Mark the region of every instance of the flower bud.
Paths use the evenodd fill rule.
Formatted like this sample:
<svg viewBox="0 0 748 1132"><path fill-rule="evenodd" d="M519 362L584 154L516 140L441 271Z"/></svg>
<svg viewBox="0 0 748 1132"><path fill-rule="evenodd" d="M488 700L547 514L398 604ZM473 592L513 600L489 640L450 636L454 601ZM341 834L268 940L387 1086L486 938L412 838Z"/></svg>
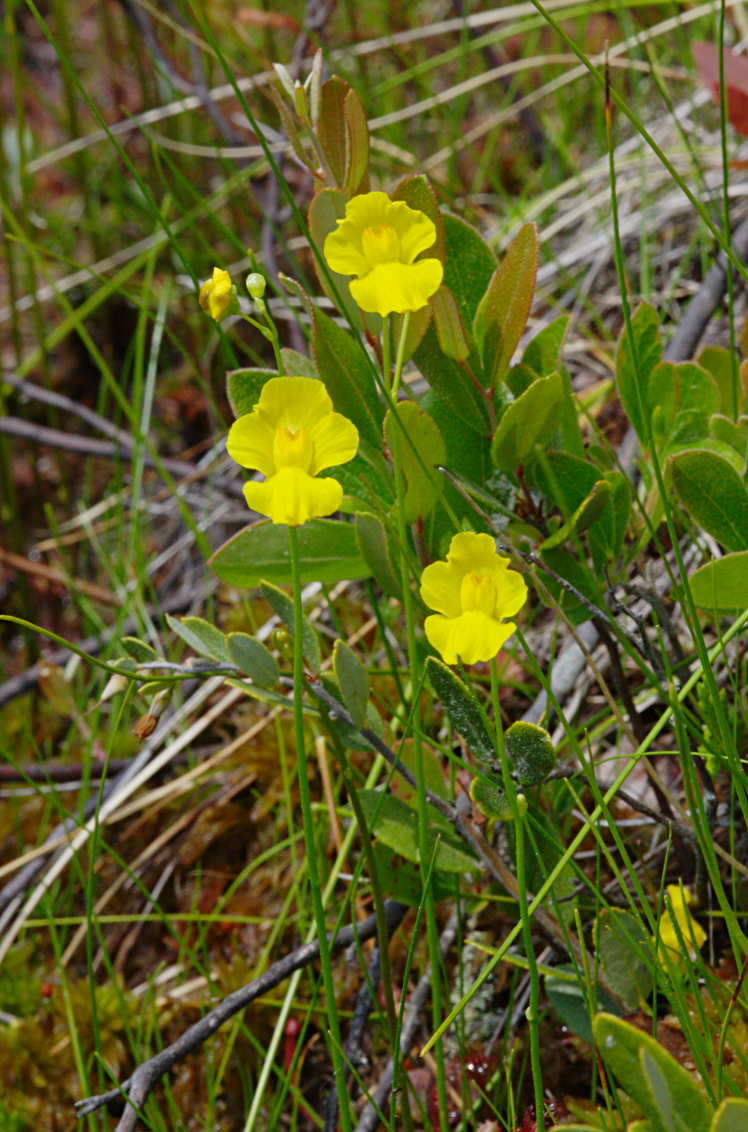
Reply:
<svg viewBox="0 0 748 1132"><path fill-rule="evenodd" d="M255 300L262 300L266 289L266 280L264 276L257 272L252 272L247 276L245 285L250 296Z"/></svg>
<svg viewBox="0 0 748 1132"><path fill-rule="evenodd" d="M218 322L238 309L236 290L227 271L214 266L212 277L201 285L199 296L199 302L202 309Z"/></svg>

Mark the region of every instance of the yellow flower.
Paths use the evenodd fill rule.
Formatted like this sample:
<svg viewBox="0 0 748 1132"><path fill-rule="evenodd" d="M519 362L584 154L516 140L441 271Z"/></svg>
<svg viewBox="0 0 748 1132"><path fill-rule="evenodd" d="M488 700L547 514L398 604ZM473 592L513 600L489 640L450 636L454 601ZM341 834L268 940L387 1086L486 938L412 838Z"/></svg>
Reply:
<svg viewBox="0 0 748 1132"><path fill-rule="evenodd" d="M226 315L236 309L236 290L227 271L214 266L212 277L201 285L199 296L199 302L202 309L208 313L216 322L220 322Z"/></svg>
<svg viewBox="0 0 748 1132"><path fill-rule="evenodd" d="M424 568L421 581L421 595L425 603L438 612L425 620L425 632L428 640L441 654L446 663L453 664L459 659L468 664L492 660L517 626L502 619L515 615L527 598L527 588L522 576L509 568L509 558L498 556L493 538L484 533L461 532L452 538L446 562L438 561Z"/></svg>
<svg viewBox="0 0 748 1132"><path fill-rule="evenodd" d="M686 959L693 961L706 940L706 933L699 923L693 918L690 909L693 899L691 892L680 884L666 886L667 906L659 921L657 934L658 950L658 959L661 965L667 969L684 969Z"/></svg>
<svg viewBox="0 0 748 1132"><path fill-rule="evenodd" d="M345 463L353 458L358 448L357 428L345 417L333 411L332 402L323 383L319 380L297 376L284 376L269 379L262 389L259 401L251 412L238 418L231 427L227 441L228 454L242 466L258 470L267 478L263 481L245 483L244 492L248 506L278 524L299 525L312 518L328 515L339 508L344 490L334 478L314 478L324 469Z"/></svg>
<svg viewBox="0 0 748 1132"><path fill-rule="evenodd" d="M391 201L384 192L370 192L355 196L347 203L345 218L338 221L338 227L325 239L324 254L331 269L341 274L358 276L348 284L354 300L363 311L385 316L393 312L402 313L422 309L441 284L444 270L439 259L429 258L416 261L416 257L433 246L436 240L436 225L421 211L413 209L401 201Z"/></svg>

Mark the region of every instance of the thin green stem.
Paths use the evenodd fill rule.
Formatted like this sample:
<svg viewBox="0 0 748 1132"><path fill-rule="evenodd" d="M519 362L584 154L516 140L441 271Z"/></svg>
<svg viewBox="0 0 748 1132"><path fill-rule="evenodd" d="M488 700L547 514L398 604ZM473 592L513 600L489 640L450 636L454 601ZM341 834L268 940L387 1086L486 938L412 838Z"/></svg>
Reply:
<svg viewBox="0 0 748 1132"><path fill-rule="evenodd" d="M408 657L410 676L411 713L417 786L418 840L428 947L432 973L432 1017L435 1028L439 1026L442 1017L441 966L441 955L432 884L426 882L425 870L431 857L428 834L428 811L425 787L425 769L421 734L419 702L414 690L420 687L420 661L415 632L415 612L409 570L409 540L408 523L405 510L405 481L400 458L402 446L398 443L392 446L396 500L396 517L400 550L400 562ZM443 1049L439 1044L435 1050L439 1120L441 1132L447 1132L448 1103ZM384 387L389 390L390 331L388 318L384 320L382 343ZM401 372L405 338L408 327L407 319L403 321L397 353L398 361L391 395L394 402Z"/></svg>
<svg viewBox="0 0 748 1132"><path fill-rule="evenodd" d="M336 1087L344 1132L351 1132L351 1115L345 1080L345 1071L340 1030L322 897L317 855L316 841L306 760L303 717L303 637L302 592L298 532L296 526L289 526L289 541L294 613L293 664L293 698L294 726L299 788L310 887L320 952L320 962L329 1020L334 1081Z"/></svg>
<svg viewBox="0 0 748 1132"><path fill-rule="evenodd" d="M497 758L501 766L505 792L512 810L515 839L515 865L522 936L527 959L530 984L530 998L525 1014L529 1029L531 1066L537 1127L538 1132L544 1132L544 1097L540 1051L539 1030L540 977L533 942L527 892L526 841L524 818L526 802L523 796L518 794L512 778L506 750L501 713L497 657L490 664L491 696Z"/></svg>
<svg viewBox="0 0 748 1132"><path fill-rule="evenodd" d="M393 401L397 399L404 361L404 353L410 322L410 312L406 312L403 319L398 345L396 358L395 369L392 381L391 393Z"/></svg>
<svg viewBox="0 0 748 1132"><path fill-rule="evenodd" d="M382 355L382 369L384 390L390 390L389 378L391 366L391 324L389 315L383 318L381 343Z"/></svg>

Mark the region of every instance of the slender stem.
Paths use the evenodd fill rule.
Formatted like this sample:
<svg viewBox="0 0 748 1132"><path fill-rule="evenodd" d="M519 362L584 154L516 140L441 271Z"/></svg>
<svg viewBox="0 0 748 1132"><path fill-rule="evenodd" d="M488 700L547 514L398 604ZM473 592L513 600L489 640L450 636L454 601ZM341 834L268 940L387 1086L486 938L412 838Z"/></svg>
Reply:
<svg viewBox="0 0 748 1132"><path fill-rule="evenodd" d="M400 564L410 677L411 713L416 773L418 828L418 843L429 956L432 970L432 1017L435 1029L439 1026L442 1014L441 955L432 884L426 882L426 871L430 861L428 816L423 749L421 741L420 712L418 697L414 691L420 687L420 663L415 632L415 614L409 567L409 539L408 524L405 512L405 484L400 458L402 438L392 446L396 500L396 515L400 553ZM443 1048L440 1044L434 1049L440 1132L447 1132L448 1102ZM397 361L391 396L394 404L401 374L408 321L407 316L403 321L397 352ZM388 320L386 320L387 334L382 343L385 388L388 388L390 346Z"/></svg>
<svg viewBox="0 0 748 1132"><path fill-rule="evenodd" d="M391 393L393 401L396 402L400 383L404 360L404 353L410 322L411 312L406 312L403 319L397 350L395 369L392 382Z"/></svg>
<svg viewBox="0 0 748 1132"><path fill-rule="evenodd" d="M345 1069L332 973L331 957L326 928L317 856L316 842L307 769L304 734L302 694L303 690L303 628L299 545L297 527L289 526L289 541L293 594L294 621L293 654L293 691L294 725L299 787L309 879L320 952L320 962L330 1027L331 1048L334 1078L336 1084L344 1132L351 1132L351 1114L345 1080Z"/></svg>
<svg viewBox="0 0 748 1132"><path fill-rule="evenodd" d="M390 386L391 352L391 323L390 316L384 316L382 324L382 337L381 341L382 361L382 370L384 386L384 390L389 390Z"/></svg>
<svg viewBox="0 0 748 1132"><path fill-rule="evenodd" d="M279 375L284 377L285 373L285 369L282 358L279 335L268 305L263 298L256 301L258 312L262 314L267 324L268 338L271 343L273 350Z"/></svg>
<svg viewBox="0 0 748 1132"><path fill-rule="evenodd" d="M499 684L497 658L490 665L491 687L491 698L494 721L497 758L501 766L505 791L512 810L515 839L515 863L522 936L527 959L530 982L530 998L525 1014L529 1029L531 1069L532 1073L537 1132L544 1132L544 1098L539 1036L539 1009L540 987L538 967L533 943L528 904L524 810L526 806L521 805L510 771L504 737L499 696Z"/></svg>

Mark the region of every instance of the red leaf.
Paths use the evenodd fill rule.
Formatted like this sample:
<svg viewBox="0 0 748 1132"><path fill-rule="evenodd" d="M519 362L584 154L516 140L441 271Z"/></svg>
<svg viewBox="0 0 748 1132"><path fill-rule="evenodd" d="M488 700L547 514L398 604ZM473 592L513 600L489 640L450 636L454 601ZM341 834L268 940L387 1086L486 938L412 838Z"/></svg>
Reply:
<svg viewBox="0 0 748 1132"><path fill-rule="evenodd" d="M727 116L730 123L737 132L744 136L748 136L748 57L737 54L726 47L723 52L724 79L726 90ZM692 47L693 56L701 83L710 90L716 103L720 103L719 76L719 58L717 48L712 44L704 42L693 42Z"/></svg>

